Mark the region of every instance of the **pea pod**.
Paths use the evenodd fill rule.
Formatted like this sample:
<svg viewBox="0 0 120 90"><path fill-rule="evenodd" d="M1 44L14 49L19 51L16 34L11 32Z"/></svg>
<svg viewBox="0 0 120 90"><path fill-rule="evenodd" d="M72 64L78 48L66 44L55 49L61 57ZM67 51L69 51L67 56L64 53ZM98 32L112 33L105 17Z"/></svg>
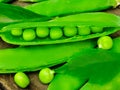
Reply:
<svg viewBox="0 0 120 90"><path fill-rule="evenodd" d="M54 20L43 22L28 22L15 24L9 25L5 27L1 30L0 35L3 40L8 43L19 45L36 45L49 44L53 44L71 42L81 41L83 40L90 39L102 36L111 34L119 30L120 30L120 17L115 15L101 12L98 12L94 13L87 13L72 15L64 17L54 19ZM102 29L103 29L102 32L98 30L97 32L91 32L92 27L96 27ZM17 33L20 35L18 36L17 36L11 33L13 29L16 29L16 33ZM23 33L22 35L20 30L21 29ZM24 40L24 37L28 37L26 38ZM30 33L31 34L26 34L28 33L26 32ZM78 31L80 31L81 29L81 32ZM19 33L17 32L20 32L20 34ZM32 36L27 36L30 35ZM79 30L78 29L79 26ZM29 32L28 30L29 28ZM26 33L24 33L25 31ZM80 34L81 33L83 34Z"/></svg>
<svg viewBox="0 0 120 90"><path fill-rule="evenodd" d="M37 2L40 2L45 1L47 0L20 0L18 1L25 2L35 2L33 3Z"/></svg>
<svg viewBox="0 0 120 90"><path fill-rule="evenodd" d="M47 0L49 1L45 1L38 3L26 6L25 8L41 15L51 16L52 17L56 16L60 16L72 14L84 12L88 12L97 11L104 10L109 8L116 7L119 2L119 0L96 0L92 1L92 2L91 4L91 0Z"/></svg>
<svg viewBox="0 0 120 90"><path fill-rule="evenodd" d="M35 46L34 47L32 46L23 47L13 48L6 49L0 50L0 73L13 73L18 72L31 71L40 70L42 68L48 67L62 63L67 62L70 58L72 55L85 49L92 48L93 48L95 44L94 45L94 41L90 40L89 41L79 42L68 44L67 42L66 44L52 45Z"/></svg>
<svg viewBox="0 0 120 90"><path fill-rule="evenodd" d="M39 15L30 11L18 6L8 4L0 3L0 10L2 10L0 13L0 29L5 26L9 24L14 23L26 21L38 21L36 20L41 21L47 20L49 19L45 16Z"/></svg>

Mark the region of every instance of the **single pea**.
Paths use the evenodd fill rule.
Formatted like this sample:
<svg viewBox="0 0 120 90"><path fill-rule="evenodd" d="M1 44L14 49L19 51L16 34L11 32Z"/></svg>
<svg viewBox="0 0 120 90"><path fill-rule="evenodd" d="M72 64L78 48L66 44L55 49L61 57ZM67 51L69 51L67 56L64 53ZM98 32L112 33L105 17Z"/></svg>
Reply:
<svg viewBox="0 0 120 90"><path fill-rule="evenodd" d="M99 38L97 42L99 48L106 49L111 49L113 45L113 41L111 37L109 36L103 36Z"/></svg>
<svg viewBox="0 0 120 90"><path fill-rule="evenodd" d="M49 28L47 27L37 27L36 29L36 33L38 37L43 38L48 36L49 34Z"/></svg>
<svg viewBox="0 0 120 90"><path fill-rule="evenodd" d="M11 34L14 36L21 36L22 34L22 29L20 28L14 28L11 30Z"/></svg>
<svg viewBox="0 0 120 90"><path fill-rule="evenodd" d="M63 28L64 34L66 37L71 37L76 35L77 33L77 28L73 26L66 26Z"/></svg>
<svg viewBox="0 0 120 90"><path fill-rule="evenodd" d="M91 27L92 34L93 33L98 33L103 32L103 27Z"/></svg>
<svg viewBox="0 0 120 90"><path fill-rule="evenodd" d="M90 27L86 26L79 26L78 29L78 35L88 35L92 32L91 31Z"/></svg>
<svg viewBox="0 0 120 90"><path fill-rule="evenodd" d="M49 83L53 80L54 76L54 72L55 74L54 70L52 70L49 68L46 68L42 69L39 73L39 79L42 83L47 84Z"/></svg>
<svg viewBox="0 0 120 90"><path fill-rule="evenodd" d="M52 27L50 30L50 38L53 39L60 39L63 35L62 29L58 27Z"/></svg>
<svg viewBox="0 0 120 90"><path fill-rule="evenodd" d="M14 79L15 83L20 87L22 88L26 88L30 83L30 81L28 77L25 73L21 72L19 72L15 74Z"/></svg>
<svg viewBox="0 0 120 90"><path fill-rule="evenodd" d="M34 29L25 29L23 32L23 39L26 41L31 41L35 39L36 38L36 34Z"/></svg>

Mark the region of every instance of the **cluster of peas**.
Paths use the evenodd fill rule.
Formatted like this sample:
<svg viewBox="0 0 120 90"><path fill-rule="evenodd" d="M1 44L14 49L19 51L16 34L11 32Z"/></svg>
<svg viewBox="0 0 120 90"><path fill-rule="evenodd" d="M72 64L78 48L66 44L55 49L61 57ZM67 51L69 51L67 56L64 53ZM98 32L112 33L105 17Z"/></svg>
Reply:
<svg viewBox="0 0 120 90"><path fill-rule="evenodd" d="M11 34L14 36L22 36L22 38L26 41L31 41L35 39L36 37L41 38L45 38L50 37L50 39L56 40L61 38L65 36L66 37L72 37L76 35L82 35L80 36L87 35L88 35L92 33L98 33L103 31L105 29L102 27L97 27L93 26L95 27L83 26L76 27L74 26L66 26L62 27L50 27L52 28L44 27L38 27L35 29L31 28L25 29L18 28L14 28L11 30Z"/></svg>

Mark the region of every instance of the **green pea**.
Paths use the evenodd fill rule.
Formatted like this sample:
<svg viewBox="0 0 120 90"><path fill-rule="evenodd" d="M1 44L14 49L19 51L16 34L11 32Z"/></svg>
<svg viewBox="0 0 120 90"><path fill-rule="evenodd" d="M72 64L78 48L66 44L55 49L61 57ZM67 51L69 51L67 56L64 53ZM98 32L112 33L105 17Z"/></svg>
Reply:
<svg viewBox="0 0 120 90"><path fill-rule="evenodd" d="M34 29L25 29L23 32L23 39L26 41L31 41L35 39L36 37L36 35Z"/></svg>
<svg viewBox="0 0 120 90"><path fill-rule="evenodd" d="M87 26L79 26L78 29L78 35L89 35L91 33L91 29Z"/></svg>
<svg viewBox="0 0 120 90"><path fill-rule="evenodd" d="M30 81L28 77L25 73L21 72L19 72L15 74L14 79L15 83L20 87L22 88L26 88L30 83Z"/></svg>
<svg viewBox="0 0 120 90"><path fill-rule="evenodd" d="M36 33L38 37L43 38L48 36L49 34L49 28L47 27L37 27L36 29Z"/></svg>
<svg viewBox="0 0 120 90"><path fill-rule="evenodd" d="M103 27L91 27L92 34L93 33L98 33L103 32Z"/></svg>
<svg viewBox="0 0 120 90"><path fill-rule="evenodd" d="M58 27L52 27L50 30L50 38L53 39L60 39L63 35L62 29Z"/></svg>
<svg viewBox="0 0 120 90"><path fill-rule="evenodd" d="M11 34L14 36L21 36L22 34L22 29L20 28L14 28L11 30Z"/></svg>
<svg viewBox="0 0 120 90"><path fill-rule="evenodd" d="M113 45L113 41L111 37L107 36L103 36L99 38L97 42L99 48L106 49L111 49Z"/></svg>
<svg viewBox="0 0 120 90"><path fill-rule="evenodd" d="M54 78L54 74L55 72L49 68L46 68L42 69L39 73L39 78L42 83L46 84L50 83L53 79Z"/></svg>
<svg viewBox="0 0 120 90"><path fill-rule="evenodd" d="M64 35L68 37L71 37L76 35L77 33L77 28L73 26L66 26L62 29L64 30Z"/></svg>

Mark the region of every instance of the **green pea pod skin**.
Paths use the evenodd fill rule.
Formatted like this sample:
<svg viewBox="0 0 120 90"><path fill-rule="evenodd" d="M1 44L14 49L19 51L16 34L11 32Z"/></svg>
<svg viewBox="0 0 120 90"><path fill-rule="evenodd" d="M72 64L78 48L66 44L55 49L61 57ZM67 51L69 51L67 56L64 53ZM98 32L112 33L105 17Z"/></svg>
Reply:
<svg viewBox="0 0 120 90"><path fill-rule="evenodd" d="M29 22L21 23L10 25L7 26L2 29L0 33L1 37L5 42L17 45L36 45L51 44L64 43L71 42L82 41L87 39L91 39L94 38L111 34L119 30L120 30L120 17L115 15L101 12L98 12L94 13L86 13L73 15L59 18L54 19L54 20L43 22ZM84 36L76 34L75 36L70 37L66 37L63 35L60 39L56 39L54 40L49 38L49 37L42 39L44 38L40 38L36 37L34 40L30 41L26 41L20 36L21 37L16 37L11 34L11 30L14 28L19 28L23 29L32 28L34 29L38 27L49 27L47 28L55 27L59 27L61 28L65 26L71 26L75 27L80 26L86 26L86 27L88 26L93 27L91 26L103 27L104 29L104 31L99 33L92 33L88 35L82 35Z"/></svg>
<svg viewBox="0 0 120 90"><path fill-rule="evenodd" d="M31 3L35 2L33 3L39 2L46 1L48 0L20 0L18 1L25 2L33 2Z"/></svg>
<svg viewBox="0 0 120 90"><path fill-rule="evenodd" d="M94 45L94 41L90 40L88 41L80 42L63 44L55 45L50 45L36 46L20 47L16 48L6 49L0 50L0 73L11 73L28 71L33 71L38 70L45 67L48 67L62 63L67 62L72 55L83 50L84 49L93 48L95 44Z"/></svg>
<svg viewBox="0 0 120 90"><path fill-rule="evenodd" d="M50 84L48 88L46 89L49 90L78 90L79 89L81 85L85 83L85 80L82 81L81 79L81 81L77 78L68 74L57 74L53 80Z"/></svg>
<svg viewBox="0 0 120 90"><path fill-rule="evenodd" d="M120 53L115 53L117 52L103 50L95 49L86 49L88 50L84 50L81 52L72 57L71 58L65 65L55 70L57 75L62 74L64 74L63 75L67 73L70 77L71 75L74 80L74 78L78 79L75 81L79 80L79 84L81 86L77 86L73 85L72 87L80 88L80 90L120 90L118 89L114 89L119 87L117 87L119 83L119 78L118 78L114 80L114 76L115 77L119 74L120 70L120 63L119 59ZM48 88L52 88L50 90L54 89L54 87L60 87L61 84L58 83L64 83L64 81L62 82L55 80L53 80ZM70 89L71 85L71 81L69 84L69 89L66 90L79 90L77 89ZM61 88L63 88L66 86L62 85ZM111 89L109 87L115 87ZM66 78L68 77L64 76L62 77L66 77ZM80 84L81 82L84 84Z"/></svg>
<svg viewBox="0 0 120 90"><path fill-rule="evenodd" d="M0 3L7 3L13 0L0 0Z"/></svg>
<svg viewBox="0 0 120 90"><path fill-rule="evenodd" d="M49 0L47 1L46 1L30 5L26 6L25 8L34 12L41 15L51 16L51 17L55 16L59 16L78 13L84 12L87 12L98 11L107 9L112 7L116 7L117 5L117 1L115 0L95 0L91 2L91 0ZM90 6L89 4L90 2Z"/></svg>
<svg viewBox="0 0 120 90"><path fill-rule="evenodd" d="M30 11L25 9L21 7L8 4L0 3L0 10L2 10L0 13L0 29L5 26L9 24L18 22L29 21L38 21L36 20L41 21L47 20L49 19L45 16L39 15Z"/></svg>
<svg viewBox="0 0 120 90"><path fill-rule="evenodd" d="M115 38L113 44L114 42L113 48L110 50L114 52L120 53L120 37L116 37L118 38Z"/></svg>

